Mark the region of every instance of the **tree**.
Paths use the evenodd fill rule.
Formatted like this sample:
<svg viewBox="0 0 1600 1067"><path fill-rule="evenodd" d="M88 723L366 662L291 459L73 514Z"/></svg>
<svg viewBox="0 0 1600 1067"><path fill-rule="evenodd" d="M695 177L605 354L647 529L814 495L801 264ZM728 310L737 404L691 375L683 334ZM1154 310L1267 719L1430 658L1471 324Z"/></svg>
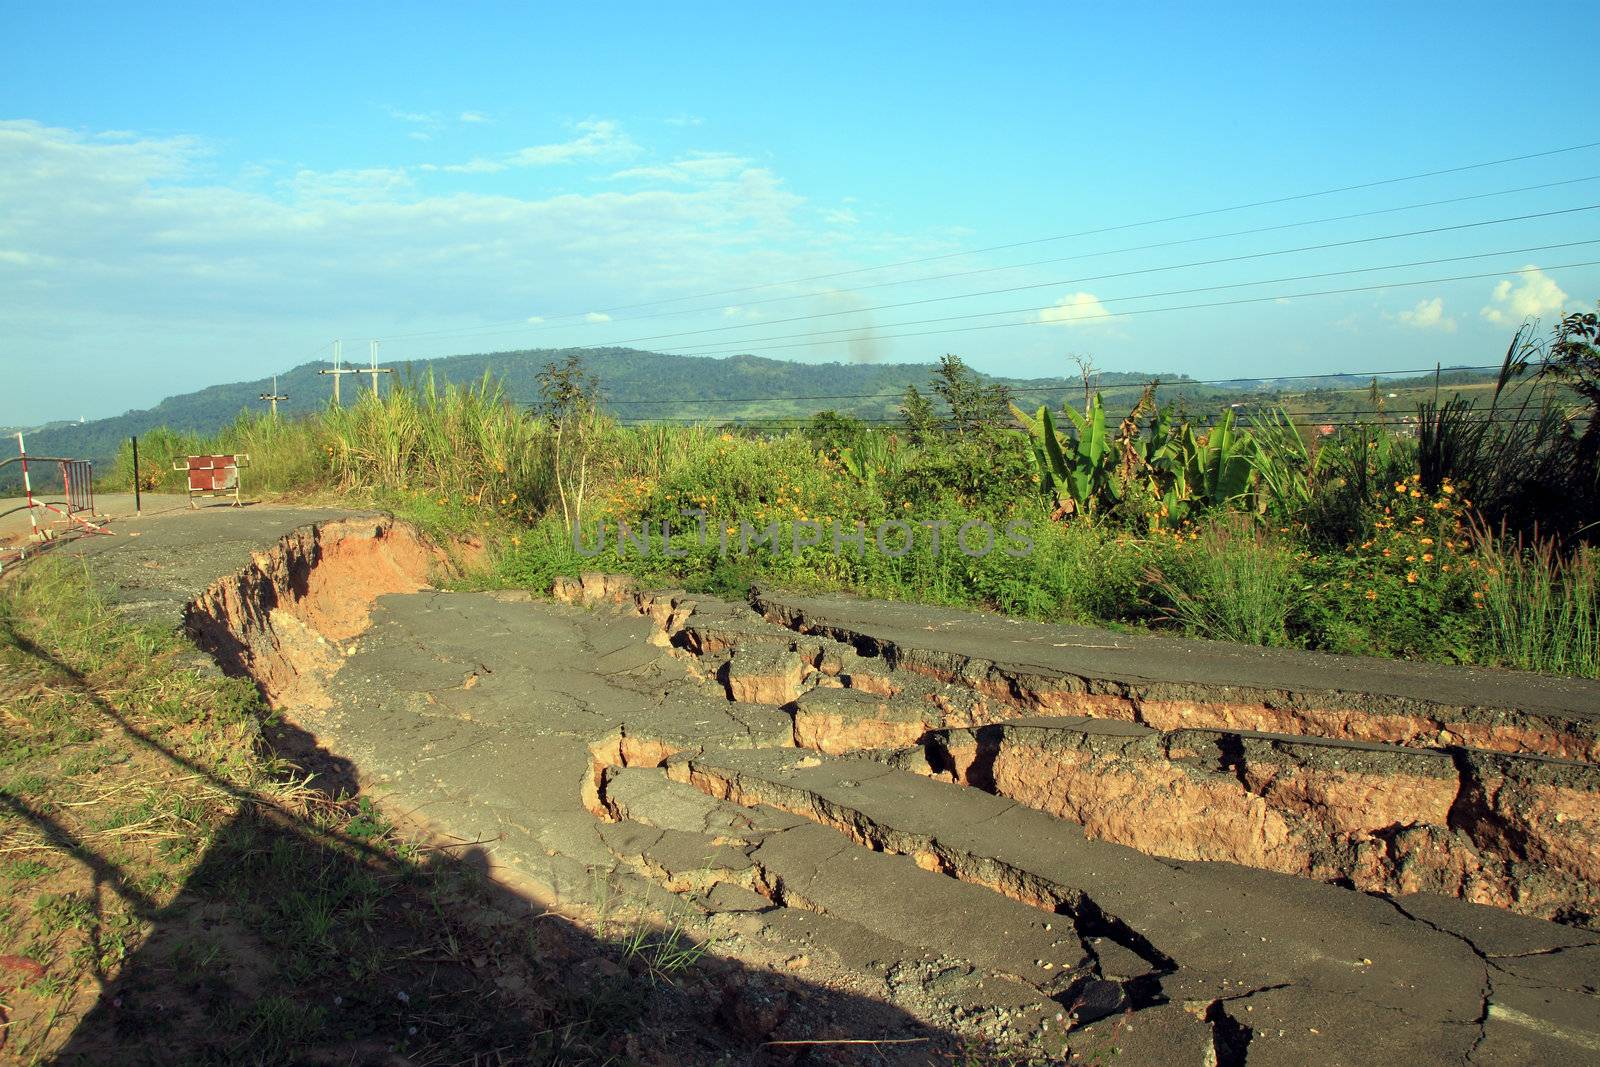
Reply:
<svg viewBox="0 0 1600 1067"><path fill-rule="evenodd" d="M1084 406L1085 417L1089 416L1092 404L1092 396L1098 392L1098 369L1094 364L1092 356L1088 354L1074 354L1070 357L1077 367L1083 384Z"/></svg>
<svg viewBox="0 0 1600 1067"><path fill-rule="evenodd" d="M976 374L968 368L958 356L947 354L942 357L931 384L932 389L949 407L953 424L958 434L964 435L1007 420L1012 397L1010 389L999 383L984 385Z"/></svg>
<svg viewBox="0 0 1600 1067"><path fill-rule="evenodd" d="M914 384L907 387L900 408L901 417L911 441L920 445L933 437L938 431L937 416L929 400Z"/></svg>
<svg viewBox="0 0 1600 1067"><path fill-rule="evenodd" d="M1575 447L1580 470L1586 470L1592 475L1600 474L1600 316L1593 312L1570 314L1558 324L1541 374L1552 378L1576 392L1585 401L1587 424Z"/></svg>
<svg viewBox="0 0 1600 1067"><path fill-rule="evenodd" d="M563 366L551 362L537 375L541 397L538 414L549 424L552 437L552 467L562 506L564 521L569 528L580 521L586 487L587 469L599 421L598 396L598 380L586 371L577 355L571 355Z"/></svg>

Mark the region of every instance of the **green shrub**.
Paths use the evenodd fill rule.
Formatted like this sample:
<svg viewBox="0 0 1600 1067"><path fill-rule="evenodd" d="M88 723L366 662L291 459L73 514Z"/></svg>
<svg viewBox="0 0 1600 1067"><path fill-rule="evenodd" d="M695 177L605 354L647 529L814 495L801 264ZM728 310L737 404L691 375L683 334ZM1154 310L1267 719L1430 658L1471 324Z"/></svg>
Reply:
<svg viewBox="0 0 1600 1067"><path fill-rule="evenodd" d="M205 451L202 439L196 434L158 427L139 435L139 488L145 492L163 491L186 492L187 476L182 469L174 470L173 463L187 456ZM131 492L134 484L132 441L124 440L120 446L112 465L110 484L102 483L100 490L110 492Z"/></svg>

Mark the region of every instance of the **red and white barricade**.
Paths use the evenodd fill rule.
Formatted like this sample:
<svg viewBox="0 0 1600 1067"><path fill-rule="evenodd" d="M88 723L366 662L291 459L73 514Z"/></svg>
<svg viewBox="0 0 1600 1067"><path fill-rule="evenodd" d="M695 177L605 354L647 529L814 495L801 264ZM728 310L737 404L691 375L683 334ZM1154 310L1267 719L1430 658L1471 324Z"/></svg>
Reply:
<svg viewBox="0 0 1600 1067"><path fill-rule="evenodd" d="M23 487L23 503L0 512L0 516L26 510L30 521L30 534L25 542L0 546L0 563L6 558L25 559L34 550L53 541L56 535L55 523L64 523L67 528L83 532L110 535L109 531L84 517L96 517L93 488L93 464L88 461L61 457L31 456L26 452L24 435L16 433L18 456L0 461L0 470L15 463L20 465ZM62 482L62 500L51 500L35 497L32 480L33 472L42 464L53 464L57 466ZM42 527L40 517L47 521Z"/></svg>
<svg viewBox="0 0 1600 1067"><path fill-rule="evenodd" d="M189 497L191 508L197 508L196 498L203 496L232 496L234 506L241 506L239 470L250 465L250 456L246 454L226 455L198 455L188 456L182 461L173 461L173 469L187 471Z"/></svg>

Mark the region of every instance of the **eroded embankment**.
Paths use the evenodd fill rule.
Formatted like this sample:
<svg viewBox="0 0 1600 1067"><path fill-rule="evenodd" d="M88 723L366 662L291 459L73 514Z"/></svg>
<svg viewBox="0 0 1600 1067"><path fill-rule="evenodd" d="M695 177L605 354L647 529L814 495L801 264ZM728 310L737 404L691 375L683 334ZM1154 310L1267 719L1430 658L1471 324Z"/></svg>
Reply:
<svg viewBox="0 0 1600 1067"><path fill-rule="evenodd" d="M185 627L227 672L253 678L273 706L326 707L329 701L323 686L348 652L344 645L367 628L373 603L382 594L415 592L428 588L432 575L451 566L446 554L414 526L388 517L328 521L296 530L269 549L254 554L251 565L214 583L185 610Z"/></svg>
<svg viewBox="0 0 1600 1067"><path fill-rule="evenodd" d="M1591 764L1459 749L1450 752L1213 730L1155 731L1125 723L1042 719L929 735L928 761L936 773L1077 823L1093 836L1171 859L1223 861L1393 894L1431 892L1587 926L1600 919L1600 769Z"/></svg>
<svg viewBox="0 0 1600 1067"><path fill-rule="evenodd" d="M881 660L892 670L969 690L985 707L989 721L1024 715L1082 715L1135 722L1161 730L1202 727L1426 747L1466 746L1491 751L1534 754L1591 762L1600 761L1600 726L1592 715L1549 714L1513 706L1465 705L1372 692L1281 686L1143 681L1010 663L889 638L852 623L814 616L796 605L757 593L752 606L768 622L798 634L829 639Z"/></svg>
<svg viewBox="0 0 1600 1067"><path fill-rule="evenodd" d="M554 590L568 602L628 604L656 620L656 642L673 646L691 669L731 701L779 706L792 717L794 745L834 756L856 754L995 794L1081 826L1092 836L1165 858L1226 862L1384 893L1431 892L1579 925L1600 923L1600 768L1588 761L1479 748L1436 728L1448 715L1420 716L1351 694L1353 709L1333 718L1275 708L1277 731L1239 729L1234 721L1259 722L1258 705L1209 699L1194 686L1183 715L1150 714L1150 703L1107 701L1045 675L890 644L858 630L823 627L768 607L763 618L738 606L635 591L625 579L589 574ZM603 790L601 765L656 766L672 753L632 739L644 759L597 759L595 801ZM741 803L772 803L769 798L722 792ZM1155 724L1215 720L1212 729ZM1066 706L1079 715L1036 716ZM1426 719L1435 732L1411 734Z"/></svg>

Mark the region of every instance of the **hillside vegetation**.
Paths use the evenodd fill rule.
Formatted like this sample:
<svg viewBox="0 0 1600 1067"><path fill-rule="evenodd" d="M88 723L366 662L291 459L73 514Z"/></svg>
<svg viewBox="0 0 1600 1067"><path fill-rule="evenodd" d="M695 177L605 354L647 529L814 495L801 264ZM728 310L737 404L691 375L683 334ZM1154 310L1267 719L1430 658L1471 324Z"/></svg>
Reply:
<svg viewBox="0 0 1600 1067"><path fill-rule="evenodd" d="M556 574L598 568L733 593L756 581L853 590L873 596L978 605L1033 618L1155 628L1252 643L1600 675L1600 482L1595 467L1593 315L1573 317L1546 340L1519 332L1501 390L1481 400L1420 401L1397 432L1396 410L1323 428L1275 409L1241 417L1231 408L1194 417L1148 390L1116 408L1099 393L1087 404L1020 406L1007 386L974 376L954 356L902 397L893 427L825 411L799 429L768 431L717 425L624 425L602 411L599 383L578 360L549 365L537 378L541 403L525 409L496 378L462 386L426 379L293 421L246 415L211 439L166 430L145 436L141 477L148 489L171 481L167 459L191 451L250 451L248 490L372 499L436 526L486 528L497 547L497 581L541 589ZM131 456L123 449L114 478L131 482ZM985 526L997 537L987 552L979 548ZM951 548L965 524L973 544Z"/></svg>
<svg viewBox="0 0 1600 1067"><path fill-rule="evenodd" d="M705 421L768 427L805 422L815 411L830 409L880 425L898 418L900 398L907 386L927 381L928 364L808 364L743 355L726 358L677 356L623 348L510 351L393 364L395 381L417 387L425 380L466 385L493 375L510 402L531 406L540 400L538 372L549 363L575 359L605 387L600 398L609 416L626 423L648 421L675 424ZM35 454L73 456L105 464L129 438L159 428L204 435L220 433L245 411L261 411L260 396L274 386L271 378L213 386L167 398L152 408L83 423L57 422L29 431L28 447ZM1091 381L1111 399L1132 401L1151 379L1161 379L1160 399L1213 410L1231 403L1259 406L1284 401L1303 412L1344 419L1353 409L1374 410L1373 382L1348 376L1303 383L1287 380L1245 380L1206 385L1169 373L1095 371ZM330 379L317 373L330 364L308 361L277 377L281 415L290 419L318 413L330 402ZM1053 402L1064 395L1083 395L1080 379L983 377L987 381L1010 386L1023 403ZM1446 392L1492 389L1493 374L1458 370L1444 372L1439 379ZM1434 376L1384 380L1381 394L1433 395ZM343 396L349 401L370 387L368 378L352 374L343 378ZM14 470L0 471L0 487L16 480Z"/></svg>

